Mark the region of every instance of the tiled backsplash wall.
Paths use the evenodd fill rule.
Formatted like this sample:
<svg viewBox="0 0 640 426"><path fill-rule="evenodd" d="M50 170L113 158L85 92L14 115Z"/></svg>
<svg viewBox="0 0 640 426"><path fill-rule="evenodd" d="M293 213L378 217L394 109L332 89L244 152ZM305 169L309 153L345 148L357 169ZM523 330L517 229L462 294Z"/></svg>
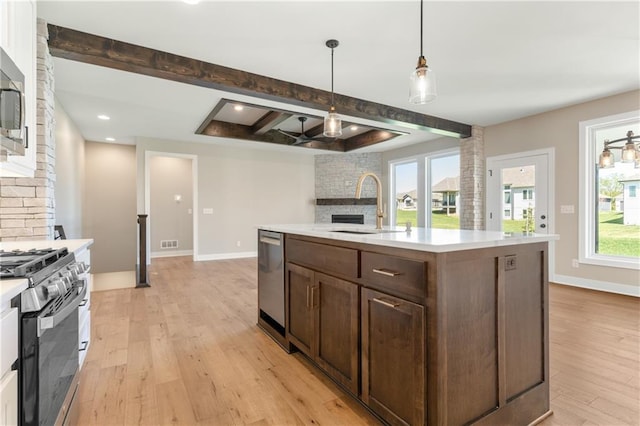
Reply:
<svg viewBox="0 0 640 426"><path fill-rule="evenodd" d="M357 181L361 174L365 172L372 172L382 179L382 155L378 153L338 154L319 155L315 157L315 191L316 199L347 198L354 198ZM316 205L315 210L315 223L331 223L331 214L364 214L364 224L375 224L375 205L362 206L358 205L326 205L320 206ZM375 182L368 177L363 184L362 198L374 198L376 194Z"/></svg>

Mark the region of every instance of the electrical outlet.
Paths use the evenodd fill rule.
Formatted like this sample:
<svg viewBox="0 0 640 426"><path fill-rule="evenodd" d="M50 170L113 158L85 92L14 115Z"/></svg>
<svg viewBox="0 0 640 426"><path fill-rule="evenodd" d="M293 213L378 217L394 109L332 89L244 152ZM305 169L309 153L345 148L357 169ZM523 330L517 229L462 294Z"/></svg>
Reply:
<svg viewBox="0 0 640 426"><path fill-rule="evenodd" d="M579 268L579 263L578 259L572 259L572 267L575 268Z"/></svg>
<svg viewBox="0 0 640 426"><path fill-rule="evenodd" d="M239 247L241 246L241 242L239 239L236 243L236 246Z"/></svg>
<svg viewBox="0 0 640 426"><path fill-rule="evenodd" d="M213 208L203 208L203 214L206 215L212 215L213 213Z"/></svg>
<svg viewBox="0 0 640 426"><path fill-rule="evenodd" d="M517 255L510 255L505 257L505 271L513 270L517 269L516 256Z"/></svg>
<svg viewBox="0 0 640 426"><path fill-rule="evenodd" d="M574 205L561 205L560 208L560 212L563 214L574 214L575 212L575 210Z"/></svg>

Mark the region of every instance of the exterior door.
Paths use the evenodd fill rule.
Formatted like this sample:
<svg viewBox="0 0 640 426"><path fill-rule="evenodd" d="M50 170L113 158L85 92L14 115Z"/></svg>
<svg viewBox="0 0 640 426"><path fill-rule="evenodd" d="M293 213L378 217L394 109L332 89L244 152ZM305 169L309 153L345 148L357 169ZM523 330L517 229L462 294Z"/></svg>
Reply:
<svg viewBox="0 0 640 426"><path fill-rule="evenodd" d="M550 233L550 205L549 152L538 152L532 153L525 153L496 157L487 158L487 192L486 229L490 230L514 233Z"/></svg>

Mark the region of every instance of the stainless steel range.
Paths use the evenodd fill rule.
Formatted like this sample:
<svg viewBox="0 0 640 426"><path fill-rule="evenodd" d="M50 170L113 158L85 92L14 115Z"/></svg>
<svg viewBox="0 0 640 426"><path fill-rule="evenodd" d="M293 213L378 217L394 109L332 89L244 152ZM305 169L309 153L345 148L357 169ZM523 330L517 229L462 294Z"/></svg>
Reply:
<svg viewBox="0 0 640 426"><path fill-rule="evenodd" d="M19 331L20 351L18 366L20 379L19 384L19 397L20 424L24 426L69 424L73 422L74 408L73 401L78 385L78 308L85 298L87 290L87 266L82 262L76 262L73 254L64 248L24 251L0 252L0 278L28 278L28 288L12 300L12 306L18 307L20 316L20 327Z"/></svg>

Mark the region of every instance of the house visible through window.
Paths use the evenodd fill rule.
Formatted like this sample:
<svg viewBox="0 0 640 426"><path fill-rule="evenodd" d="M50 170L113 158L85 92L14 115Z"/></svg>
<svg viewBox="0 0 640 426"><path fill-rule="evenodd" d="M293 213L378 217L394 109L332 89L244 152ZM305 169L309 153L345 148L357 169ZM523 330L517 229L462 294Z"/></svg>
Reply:
<svg viewBox="0 0 640 426"><path fill-rule="evenodd" d="M533 200L533 193L534 193L533 189L523 189L523 200Z"/></svg>
<svg viewBox="0 0 640 426"><path fill-rule="evenodd" d="M629 130L640 135L640 110L582 122L579 127L580 133L580 251L580 262L608 266L640 269L640 197L637 197L637 188L640 184L640 162L623 162L621 156L624 141L608 145L614 159L608 167L600 168L599 158L605 146L605 142L624 138Z"/></svg>
<svg viewBox="0 0 640 426"><path fill-rule="evenodd" d="M426 227L459 229L460 168L459 161L459 149L450 151L431 154L427 154L388 163L391 179L390 186L390 199L394 200L394 207L390 209L391 213L390 223L403 227L407 222L411 222L413 226Z"/></svg>

